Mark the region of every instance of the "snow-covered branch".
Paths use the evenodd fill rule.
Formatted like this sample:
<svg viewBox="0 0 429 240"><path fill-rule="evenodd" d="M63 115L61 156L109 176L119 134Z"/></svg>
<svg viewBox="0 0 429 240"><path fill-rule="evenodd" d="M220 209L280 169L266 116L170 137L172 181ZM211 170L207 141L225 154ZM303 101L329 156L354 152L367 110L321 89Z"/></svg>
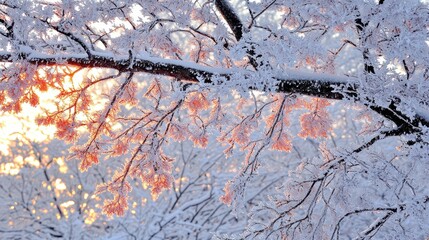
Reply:
<svg viewBox="0 0 429 240"><path fill-rule="evenodd" d="M245 77L249 77L256 73L250 70L246 70L222 68L203 66L196 63L179 60L175 60L152 57L136 57L132 60L128 57L92 52L90 58L86 55L82 54L68 55L51 55L23 52L21 53L0 53L0 61L11 63L20 60L28 62L37 66L71 65L86 68L99 68L114 69L120 72L141 72L172 77L177 81L181 81L189 83L219 84L223 81L227 81L233 77L235 73L240 73ZM277 75L275 79L275 89L271 89L271 91L293 94L297 94L338 100L347 98L358 102L362 100L358 93L359 86L358 81L354 78L329 74L317 73L312 73L306 70L293 70L285 69L283 73ZM417 131L420 125L429 126L429 121L422 116L416 115L415 120L411 120L404 114L397 110L394 104L388 107L384 107L362 101L373 110L398 125L403 127L404 132ZM267 91L266 86L257 88L251 86L247 87L254 90Z"/></svg>
<svg viewBox="0 0 429 240"><path fill-rule="evenodd" d="M429 48L428 5L420 1L291 1L174 0L152 1L39 1L21 0L19 4L0 0L0 112L13 115L26 113L26 107L39 107L43 109L35 121L42 126L54 126L56 137L72 143L71 154L80 160L80 169L90 172L106 159L119 164L108 179L102 177L96 193L114 196L104 202L103 211L108 214L127 215L136 203L129 201L134 191L143 191L153 199L165 197L162 212L150 215L150 228L143 233L124 222L117 224L131 237L175 238L173 225L185 226L180 234L198 237L197 231L214 231L238 233L224 226L233 223L231 204L237 212L244 209L250 217L246 232L243 225L237 228L244 236L325 239L334 236L390 236L397 226L409 228L397 234L403 238L424 238L412 235L428 218L420 215L422 204L408 204L411 200L428 196L428 190L420 187L427 179L429 144ZM217 158L203 167L195 157L184 158L184 149L171 151L173 147L185 142L233 159L234 166L216 166ZM60 195L52 191L56 177L47 165L44 172L54 212L62 219L67 215ZM262 179L271 183L260 189L249 195L252 179ZM390 210L378 210L392 215L378 219L374 202ZM395 203L406 203L408 209L394 212ZM412 217L419 220L415 228L407 220ZM196 193L204 197L195 202L189 201ZM169 189L175 191L171 198L162 195ZM351 229L349 222L356 219L359 227ZM268 177L261 174L268 169L276 174ZM73 199L76 205L86 199ZM27 206L26 215L34 211ZM269 197L261 196L267 189ZM394 217L402 221L389 221Z"/></svg>

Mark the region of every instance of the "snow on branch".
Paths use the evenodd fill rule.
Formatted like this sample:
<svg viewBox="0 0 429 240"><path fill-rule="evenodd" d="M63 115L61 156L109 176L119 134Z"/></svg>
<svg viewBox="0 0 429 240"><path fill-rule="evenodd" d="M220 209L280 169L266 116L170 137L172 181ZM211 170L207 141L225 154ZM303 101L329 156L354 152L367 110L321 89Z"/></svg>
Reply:
<svg viewBox="0 0 429 240"><path fill-rule="evenodd" d="M232 69L203 66L196 63L179 60L165 59L154 57L143 57L137 56L131 61L129 57L123 57L94 52L91 53L91 58L84 54L53 55L39 54L31 52L11 53L3 53L0 53L0 61L5 62L14 62L17 58L38 66L49 66L65 64L88 68L106 68L115 69L121 72L143 72L158 75L173 77L178 80L193 83L199 83L212 84L220 81L214 81L214 78L228 80L237 72L244 72L244 76L250 76L256 72L249 70ZM352 100L359 101L358 90L359 86L356 79L348 77L322 73L314 73L304 70L285 70L285 72L276 76L277 83L274 91L279 92L305 95L340 100L344 98L351 98ZM409 126L408 131L415 130L419 124L429 126L429 120L417 115L413 123L404 115L391 107L387 108L375 105L368 105L371 109L390 120L399 126ZM253 90L264 91L268 89L264 86L256 90L252 85Z"/></svg>
<svg viewBox="0 0 429 240"><path fill-rule="evenodd" d="M230 79L233 74L242 71L246 77L256 73L249 70L232 69L211 67L203 66L192 62L152 57L136 57L130 67L130 57L121 57L92 52L90 59L85 54L51 55L28 53L22 53L0 53L0 62L14 62L17 58L38 66L49 66L67 64L87 68L106 68L115 69L121 72L143 72L158 75L173 77L179 80L194 83L214 83L213 78L221 78ZM273 90L278 92L291 93L320 97L331 99L340 99L344 98L344 94L336 90L348 85L348 96L356 95L355 93L357 86L355 79L346 77L341 77L329 74L312 73L307 71L287 70L286 72L278 76L277 88ZM268 90L266 89L253 89L256 90Z"/></svg>

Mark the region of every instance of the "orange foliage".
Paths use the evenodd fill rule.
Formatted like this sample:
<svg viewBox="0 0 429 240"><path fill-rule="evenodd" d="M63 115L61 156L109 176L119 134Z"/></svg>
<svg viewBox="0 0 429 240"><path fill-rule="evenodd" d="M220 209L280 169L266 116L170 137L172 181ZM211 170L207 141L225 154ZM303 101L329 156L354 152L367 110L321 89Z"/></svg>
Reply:
<svg viewBox="0 0 429 240"><path fill-rule="evenodd" d="M197 92L191 92L186 96L186 100L185 101L184 106L189 110L190 114L195 114L200 111L203 110L205 110L209 108L210 104L206 98L203 93Z"/></svg>
<svg viewBox="0 0 429 240"><path fill-rule="evenodd" d="M313 99L312 104L307 104L307 108L311 109L311 112L301 115L300 119L302 130L298 135L303 138L310 137L314 138L321 137L327 138L327 134L331 129L331 121L327 112L326 107L329 106L329 101L325 99Z"/></svg>
<svg viewBox="0 0 429 240"><path fill-rule="evenodd" d="M155 200L161 192L166 189L169 189L173 181L173 178L171 174L172 168L172 163L174 159L169 157L163 153L161 149L158 150L152 149L144 152L139 158L134 160L134 165L129 165L131 173L131 176L140 177L143 184L151 187L151 195ZM123 172L122 176L126 176L128 170L125 168Z"/></svg>
<svg viewBox="0 0 429 240"><path fill-rule="evenodd" d="M81 171L85 171L91 166L94 164L97 164L99 162L98 155L95 153L88 153L88 152L83 155L85 156L81 158L81 163L79 168Z"/></svg>
<svg viewBox="0 0 429 240"><path fill-rule="evenodd" d="M230 206L232 202L234 194L231 188L232 181L228 181L225 185L224 190L225 194L224 195L220 197L220 201L221 201L225 204L229 205Z"/></svg>
<svg viewBox="0 0 429 240"><path fill-rule="evenodd" d="M129 147L128 143L123 141L117 141L117 144L113 146L111 156L119 156L124 154L128 151L128 147Z"/></svg>
<svg viewBox="0 0 429 240"><path fill-rule="evenodd" d="M158 174L160 175L155 175L153 181L152 180L152 185L151 194L153 199L156 200L161 192L166 189L169 189L171 185L172 181L172 177L168 175L164 174Z"/></svg>
<svg viewBox="0 0 429 240"><path fill-rule="evenodd" d="M190 136L192 141L193 141L195 146L200 146L198 147L204 148L206 147L208 143L208 139L206 135L204 134L191 134Z"/></svg>
<svg viewBox="0 0 429 240"><path fill-rule="evenodd" d="M28 103L29 101L30 105L34 107L38 105L39 103L39 98L37 94L32 91L29 94L29 98Z"/></svg>
<svg viewBox="0 0 429 240"><path fill-rule="evenodd" d="M168 137L169 137L176 141L180 142L186 140L188 135L189 135L187 127L181 124L171 124L168 133Z"/></svg>
<svg viewBox="0 0 429 240"><path fill-rule="evenodd" d="M38 125L42 125L45 126L54 124L55 120L53 117L49 116L39 116L36 118L36 122Z"/></svg>
<svg viewBox="0 0 429 240"><path fill-rule="evenodd" d="M125 211L128 209L128 205L127 200L125 196L117 195L116 194L113 200L105 200L104 202L103 213L108 214L106 215L110 216L114 214L120 216L124 215Z"/></svg>
<svg viewBox="0 0 429 240"><path fill-rule="evenodd" d="M286 133L280 133L278 137L274 139L274 141L272 144L272 149L275 150L289 152L292 150L292 145L291 141L289 137Z"/></svg>
<svg viewBox="0 0 429 240"><path fill-rule="evenodd" d="M245 121L234 128L231 134L231 138L230 140L231 142L235 142L241 145L243 145L249 142L250 136L250 135L252 132L253 128L252 124L247 124L246 125L247 121Z"/></svg>
<svg viewBox="0 0 429 240"><path fill-rule="evenodd" d="M77 137L77 135L74 129L74 126L71 120L65 119L57 119L55 123L57 130L57 131L56 135L60 138L66 141L70 142L74 141Z"/></svg>
<svg viewBox="0 0 429 240"><path fill-rule="evenodd" d="M131 82L126 85L121 97L119 103L124 104L130 104L133 106L135 106L136 105L138 101L137 102L136 96L137 84L133 82Z"/></svg>

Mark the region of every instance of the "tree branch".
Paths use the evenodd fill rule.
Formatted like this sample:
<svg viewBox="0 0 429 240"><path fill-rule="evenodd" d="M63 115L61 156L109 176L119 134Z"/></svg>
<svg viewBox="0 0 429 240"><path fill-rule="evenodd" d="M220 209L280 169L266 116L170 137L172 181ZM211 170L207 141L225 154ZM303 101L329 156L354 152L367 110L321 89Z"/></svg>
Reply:
<svg viewBox="0 0 429 240"><path fill-rule="evenodd" d="M242 38L244 29L243 24L237 14L226 0L215 0L215 5L218 10L226 21L228 25L232 31L237 41L238 41ZM256 69L262 64L258 63L257 59L261 57L261 55L254 56L256 55L255 50L255 45L251 44L249 49L247 49L247 52L250 64Z"/></svg>
<svg viewBox="0 0 429 240"><path fill-rule="evenodd" d="M38 66L71 65L87 68L106 68L115 69L121 72L141 72L172 77L181 81L192 83L218 84L231 79L237 71L237 69L231 69L202 66L192 62L151 57L144 58L136 56L132 60L127 56L121 57L93 52L90 59L86 54L52 55L48 55L31 52L22 52L18 53L4 52L0 54L0 62L9 63L15 62L19 59ZM356 80L351 78L319 73L315 74L307 71L291 70L285 70L286 74L279 75L275 78L277 82L274 89L269 89L277 92L297 94L330 99L341 100L347 98L357 102L361 102L366 105L379 114L395 123L399 127L407 133L419 131L419 125L423 125L429 127L429 121L423 117L417 115L413 121L397 110L393 104L387 108L374 104L370 104L368 100L360 99L358 93L359 86ZM267 86L262 85L261 87L248 87L253 90L268 91ZM256 72L248 70L243 70L244 77L249 77Z"/></svg>
<svg viewBox="0 0 429 240"><path fill-rule="evenodd" d="M88 58L85 54L55 55L47 55L32 53L20 52L22 53L0 53L0 62L14 63L19 59L38 66L71 65L86 68L106 68L115 69L121 72L143 72L158 75L173 77L182 81L193 83L198 83L215 84L215 78L226 81L230 80L237 71L237 69L231 69L202 66L192 62L187 62L179 60L174 60L151 57L144 58L135 56L131 65L129 56L119 57L115 57L99 53L93 53L92 58ZM356 82L351 78L343 77L327 74L315 74L305 71L287 70L285 75L276 77L278 82L273 90L279 92L300 94L317 97L340 100L344 98L344 94L336 90L347 86L348 95L357 96L356 91L357 85L348 82ZM256 72L248 70L243 70L244 75L249 77ZM253 90L267 91L267 87L262 86L261 88L252 87Z"/></svg>
<svg viewBox="0 0 429 240"><path fill-rule="evenodd" d="M238 16L227 1L228 0L215 0L215 5L218 10L226 21L232 31L233 32L236 39L238 41L242 38L243 32L243 25Z"/></svg>

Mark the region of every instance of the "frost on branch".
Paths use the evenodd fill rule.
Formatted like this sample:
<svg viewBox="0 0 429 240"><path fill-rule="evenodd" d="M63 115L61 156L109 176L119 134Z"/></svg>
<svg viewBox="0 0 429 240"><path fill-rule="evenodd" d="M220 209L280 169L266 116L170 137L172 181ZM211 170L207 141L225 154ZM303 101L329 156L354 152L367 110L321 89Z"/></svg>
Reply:
<svg viewBox="0 0 429 240"><path fill-rule="evenodd" d="M285 192L271 194L269 202L259 204L261 212L269 211L268 218L254 213L256 226L249 228L244 237L315 238L394 236L395 226L407 221L403 209L413 209L416 201L425 207L426 190L419 187L426 175L411 176L415 169L426 169L429 83L428 6L421 1L287 1L246 1L235 7L234 1L121 1L63 1L42 1L0 2L0 59L1 63L0 102L2 111L17 114L27 105L43 107L43 112L37 120L39 124L56 126L57 137L74 144L72 155L80 160L80 169L90 171L95 166L115 162L122 166L99 187L99 192L108 191L114 196L106 201L104 211L109 214L125 214L131 190L131 183L136 178L151 191L154 199L160 196L164 190L173 188L177 180L173 177L178 156L165 150L169 146L190 141L199 148L208 149L223 145L217 151L238 162L234 169L226 169L234 174L227 182L222 200L234 206L247 202L249 184L273 160L265 156L267 152L281 152L286 163L299 145L309 144L313 150L320 148L321 141L329 150L329 159L295 153L301 164L277 171L287 173L289 178L284 184ZM355 104L378 116L380 120L357 137L348 130L360 131L360 121L339 114L354 115L352 108ZM363 191L376 183L383 191ZM346 226L356 218L360 228L353 229ZM41 106L42 96L50 97L52 101ZM413 238L406 229L401 237Z"/></svg>

